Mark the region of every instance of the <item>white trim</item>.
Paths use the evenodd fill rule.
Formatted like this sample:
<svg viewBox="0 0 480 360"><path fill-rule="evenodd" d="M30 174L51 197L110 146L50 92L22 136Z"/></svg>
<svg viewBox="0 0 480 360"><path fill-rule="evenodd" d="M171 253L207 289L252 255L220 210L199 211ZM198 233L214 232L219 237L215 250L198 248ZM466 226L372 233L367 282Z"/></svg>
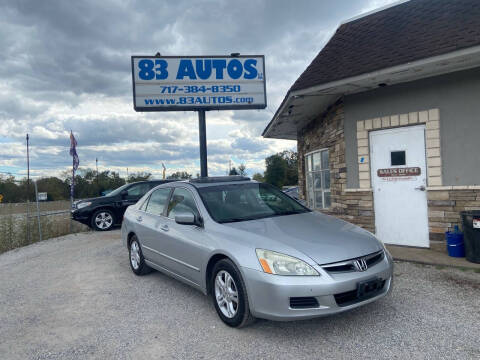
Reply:
<svg viewBox="0 0 480 360"><path fill-rule="evenodd" d="M371 180L374 176L370 164L370 146L372 137L379 133L390 133L405 129L422 126L424 129L425 137L426 161L427 167L426 171L427 177L427 182L429 186L442 186L442 164L440 134L440 116L439 109L434 108L421 111L387 116L363 120L358 120L356 123L357 135L356 139L358 159L358 179L360 188L367 188L371 187ZM362 157L367 157L368 161L364 164L359 161ZM439 153L434 155L434 150ZM367 177L365 173L369 174Z"/></svg>
<svg viewBox="0 0 480 360"><path fill-rule="evenodd" d="M328 146L327 148L323 148L316 150L314 150L304 154L304 158L305 157L314 153L319 152L326 150L329 150Z"/></svg>
<svg viewBox="0 0 480 360"><path fill-rule="evenodd" d="M362 13L346 20L341 22L340 25L342 25L362 18L370 15L387 9L407 2L411 0L399 0L387 5L382 6L378 8Z"/></svg>
<svg viewBox="0 0 480 360"><path fill-rule="evenodd" d="M480 54L480 45L436 56L426 58L404 64L382 69L376 71L334 81L291 92L290 97L304 95L313 92L317 92L331 88L334 88L339 86L372 78L393 73L409 70L416 67L420 67L434 64L432 63L449 61L462 56L476 55Z"/></svg>
<svg viewBox="0 0 480 360"><path fill-rule="evenodd" d="M346 191L344 192L371 192L374 190L371 188L349 188L344 190Z"/></svg>
<svg viewBox="0 0 480 360"><path fill-rule="evenodd" d="M426 188L429 191L433 191L452 190L480 190L480 185L456 185L452 186L430 186Z"/></svg>
<svg viewBox="0 0 480 360"><path fill-rule="evenodd" d="M468 60L468 57L472 57L476 56L480 59L480 45L468 48L459 50L436 56L425 58L419 60L382 69L376 71L317 85L311 87L290 92L284 100L283 105L279 108L263 133L263 137L269 138L269 133L273 127L277 126L277 122L287 107L298 97L304 95L329 96L334 99L344 95L374 89L368 87L382 81L382 77L385 78L390 75L405 72L415 76L406 78L399 78L395 81L391 82L390 85L394 85L398 83L414 81L421 79L472 68L480 66L478 61L471 63L460 62L447 69L439 65L445 64L458 59ZM357 91L349 91L340 87L345 86L351 86L359 82L369 82L371 85L363 85L358 87ZM427 72L423 71L426 68L434 71ZM410 70L423 70L416 73ZM325 109L319 109L320 113Z"/></svg>
<svg viewBox="0 0 480 360"><path fill-rule="evenodd" d="M322 153L327 151L328 157L330 152L329 147L326 148L318 149L305 154L303 155L305 167L305 192L307 196L307 204L309 199L309 190L312 191L314 204L311 206L317 209L325 210L331 208L331 198L330 199L330 204L327 208L325 205L325 193L329 193L331 197L331 184L328 189L323 187L323 179L322 172L329 171L331 177L330 159L328 159L328 168L321 168L320 170L308 169L308 158L311 157L312 161L311 165L313 169L313 155L319 152L320 158L320 166L322 166ZM313 173L321 173L321 189L319 190L314 188L314 183L310 184L313 188L309 189L308 182L308 178L309 174L312 174L312 182L314 179ZM316 206L316 192L321 192L322 196L322 208Z"/></svg>

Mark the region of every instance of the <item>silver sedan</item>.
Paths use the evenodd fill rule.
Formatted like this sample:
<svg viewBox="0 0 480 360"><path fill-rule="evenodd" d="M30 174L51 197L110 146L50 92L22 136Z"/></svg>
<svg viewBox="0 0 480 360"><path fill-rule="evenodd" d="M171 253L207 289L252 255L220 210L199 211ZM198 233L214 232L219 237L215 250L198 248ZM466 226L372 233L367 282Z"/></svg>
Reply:
<svg viewBox="0 0 480 360"><path fill-rule="evenodd" d="M376 300L386 295L392 287L393 263L391 257L380 241L367 231L339 219L310 210L272 186L240 177L219 177L169 183L154 188L137 203L127 209L122 226L123 244L128 248L131 270L139 276L156 269L196 288L206 294L210 294L219 317L229 326L241 327L258 318L282 321L313 318L349 310Z"/></svg>

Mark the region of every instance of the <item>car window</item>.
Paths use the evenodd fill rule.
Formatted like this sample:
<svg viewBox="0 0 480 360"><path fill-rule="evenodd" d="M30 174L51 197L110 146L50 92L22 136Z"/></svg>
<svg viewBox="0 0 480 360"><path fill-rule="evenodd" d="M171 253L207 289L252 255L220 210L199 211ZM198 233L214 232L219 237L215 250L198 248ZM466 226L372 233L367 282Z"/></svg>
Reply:
<svg viewBox="0 0 480 360"><path fill-rule="evenodd" d="M139 208L139 210L144 211L146 211L146 209L148 202L150 198L150 195L148 198L144 200L142 204Z"/></svg>
<svg viewBox="0 0 480 360"><path fill-rule="evenodd" d="M118 188L112 191L111 191L104 196L111 197L115 196L119 194L120 194L123 190L129 186L129 184L124 184Z"/></svg>
<svg viewBox="0 0 480 360"><path fill-rule="evenodd" d="M168 206L167 215L169 218L174 219L176 213L186 212L190 212L194 214L199 218L199 213L197 208L195 202L193 195L189 190L182 188L176 188L174 191Z"/></svg>
<svg viewBox="0 0 480 360"><path fill-rule="evenodd" d="M241 184L218 185L201 188L198 190L205 206L214 220L220 223L244 221L277 216L289 215L309 212L310 210L306 208L279 190L267 184L251 183Z"/></svg>
<svg viewBox="0 0 480 360"><path fill-rule="evenodd" d="M156 190L151 194L150 198L146 207L146 212L155 215L162 215L170 193L171 189L169 188L162 188L157 190Z"/></svg>
<svg viewBox="0 0 480 360"><path fill-rule="evenodd" d="M148 183L140 183L142 184L138 184L134 185L127 189L128 196L143 196L146 192L150 190Z"/></svg>
<svg viewBox="0 0 480 360"><path fill-rule="evenodd" d="M162 184L164 182L149 182L148 184L150 189L151 189L157 186Z"/></svg>

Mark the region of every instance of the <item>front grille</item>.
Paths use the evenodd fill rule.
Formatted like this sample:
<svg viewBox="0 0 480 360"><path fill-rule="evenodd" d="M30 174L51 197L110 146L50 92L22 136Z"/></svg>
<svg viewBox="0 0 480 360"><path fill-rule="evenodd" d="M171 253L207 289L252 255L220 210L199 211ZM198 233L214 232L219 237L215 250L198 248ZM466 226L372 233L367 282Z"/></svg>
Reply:
<svg viewBox="0 0 480 360"><path fill-rule="evenodd" d="M350 305L366 300L375 296L379 294L384 288L386 280L383 280L379 288L375 291L370 292L367 296L359 297L357 289L337 294L334 295L337 305L341 307Z"/></svg>
<svg viewBox="0 0 480 360"><path fill-rule="evenodd" d="M365 259L368 267L369 268L377 264L383 259L384 255L384 250L374 253L358 258L351 259L340 262L328 264L321 265L324 270L331 273L351 272L356 271L355 266L354 268L353 262L358 259Z"/></svg>
<svg viewBox="0 0 480 360"><path fill-rule="evenodd" d="M366 262L369 268L374 265L381 261L383 258L384 253L383 251L377 254L372 257L366 259Z"/></svg>
<svg viewBox="0 0 480 360"><path fill-rule="evenodd" d="M319 303L315 297L291 297L290 300L290 308L294 309L298 309L315 308L319 307Z"/></svg>
<svg viewBox="0 0 480 360"><path fill-rule="evenodd" d="M355 271L353 264L344 264L340 265L336 265L325 267L325 269L329 272L346 272Z"/></svg>

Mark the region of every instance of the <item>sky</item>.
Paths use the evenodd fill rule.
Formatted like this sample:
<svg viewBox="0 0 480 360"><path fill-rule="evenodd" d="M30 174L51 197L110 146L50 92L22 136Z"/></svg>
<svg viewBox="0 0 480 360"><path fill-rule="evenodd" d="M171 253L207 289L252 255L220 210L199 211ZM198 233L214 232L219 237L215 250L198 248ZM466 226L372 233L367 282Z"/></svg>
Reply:
<svg viewBox="0 0 480 360"><path fill-rule="evenodd" d="M125 176L129 172L151 172L155 178L161 178L162 163L166 164L168 174L178 171L186 171L194 175L199 172L198 117L195 112L134 112L132 100L131 55L154 55L157 51L164 55L227 55L233 52L265 55L266 67L267 108L263 110L209 111L206 116L209 175L225 175L231 160L234 167L245 163L249 175L264 171L265 158L279 151L296 149L296 141L263 139L261 135L289 88L327 42L341 22L393 2L389 0L287 0L229 1L225 0L167 1L152 0L122 1L0 0L0 146L0 174L10 172L18 178L26 175L26 132L30 137L30 164L32 177L57 176L71 169L72 160L69 154L69 134L71 129L77 139L80 168L94 168L97 157L99 171L114 170Z"/></svg>

